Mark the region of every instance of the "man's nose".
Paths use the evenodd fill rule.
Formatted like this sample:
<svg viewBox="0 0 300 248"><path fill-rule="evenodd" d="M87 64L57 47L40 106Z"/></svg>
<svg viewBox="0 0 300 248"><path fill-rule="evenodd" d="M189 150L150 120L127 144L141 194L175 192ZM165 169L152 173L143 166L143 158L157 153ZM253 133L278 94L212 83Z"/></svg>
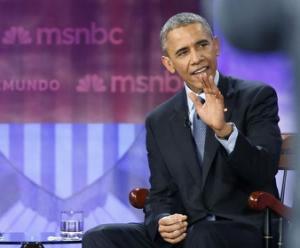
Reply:
<svg viewBox="0 0 300 248"><path fill-rule="evenodd" d="M196 64L200 63L203 57L201 53L201 51L195 49L195 51L194 49L191 53L191 64Z"/></svg>

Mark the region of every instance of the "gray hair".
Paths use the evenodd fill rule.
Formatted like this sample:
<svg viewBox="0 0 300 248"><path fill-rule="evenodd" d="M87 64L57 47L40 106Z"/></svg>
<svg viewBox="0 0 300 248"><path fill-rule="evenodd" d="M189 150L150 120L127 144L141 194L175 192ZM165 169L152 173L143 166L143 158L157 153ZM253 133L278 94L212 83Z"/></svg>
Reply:
<svg viewBox="0 0 300 248"><path fill-rule="evenodd" d="M180 13L173 16L169 19L167 21L163 26L160 32L160 43L163 54L167 54L166 47L166 42L168 33L174 29L178 28L179 27L184 26L195 23L200 23L208 33L209 34L213 37L213 33L211 28L206 19L197 14L186 12L182 12L184 13Z"/></svg>

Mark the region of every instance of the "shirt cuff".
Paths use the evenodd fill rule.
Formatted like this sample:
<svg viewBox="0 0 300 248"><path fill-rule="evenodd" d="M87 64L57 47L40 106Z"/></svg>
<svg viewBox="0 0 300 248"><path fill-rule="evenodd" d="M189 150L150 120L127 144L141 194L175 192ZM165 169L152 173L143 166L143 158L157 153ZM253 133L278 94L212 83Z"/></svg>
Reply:
<svg viewBox="0 0 300 248"><path fill-rule="evenodd" d="M233 150L234 150L236 142L238 135L238 131L234 123L231 123L233 127L233 130L228 139L229 140L219 138L216 134L215 136L216 138L221 144L225 149L229 155Z"/></svg>

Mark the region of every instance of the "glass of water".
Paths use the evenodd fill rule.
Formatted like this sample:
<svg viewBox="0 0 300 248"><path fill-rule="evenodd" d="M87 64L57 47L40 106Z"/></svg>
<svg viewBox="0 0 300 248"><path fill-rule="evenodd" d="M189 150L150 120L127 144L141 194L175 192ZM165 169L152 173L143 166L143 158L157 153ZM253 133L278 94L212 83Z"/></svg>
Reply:
<svg viewBox="0 0 300 248"><path fill-rule="evenodd" d="M83 211L75 211L71 210L69 211L62 211L61 214L60 228L61 236L64 238L81 238L83 233L83 224L84 226L83 220L84 216L83 215Z"/></svg>

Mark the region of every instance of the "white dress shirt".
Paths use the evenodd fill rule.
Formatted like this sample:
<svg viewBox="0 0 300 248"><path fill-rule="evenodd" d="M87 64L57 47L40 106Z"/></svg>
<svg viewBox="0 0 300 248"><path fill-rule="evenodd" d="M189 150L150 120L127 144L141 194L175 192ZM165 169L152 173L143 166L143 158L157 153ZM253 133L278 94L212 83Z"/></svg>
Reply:
<svg viewBox="0 0 300 248"><path fill-rule="evenodd" d="M221 144L225 149L229 155L232 151L233 151L235 146L238 134L238 131L234 123L232 123L233 125L233 131L230 135L228 139L222 139L218 137L215 135L216 138ZM193 128L193 117L195 110L194 104L188 96L189 93L193 91L188 87L186 83L185 82L185 87L187 98L188 107L189 115L189 120L192 125L191 126L192 130ZM215 84L218 85L219 79L219 73L217 70L214 79ZM199 96L204 99L205 99L205 93L203 92L199 94L197 94L194 92L199 98Z"/></svg>

